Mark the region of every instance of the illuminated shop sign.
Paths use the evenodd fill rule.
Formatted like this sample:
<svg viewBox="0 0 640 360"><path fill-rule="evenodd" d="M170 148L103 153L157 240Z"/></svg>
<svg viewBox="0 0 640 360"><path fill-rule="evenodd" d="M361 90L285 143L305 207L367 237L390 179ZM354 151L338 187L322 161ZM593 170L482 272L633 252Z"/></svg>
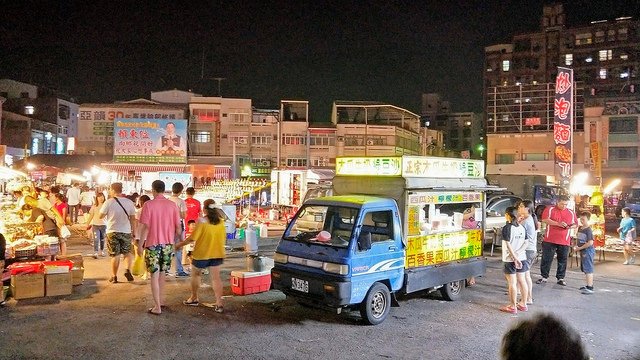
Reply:
<svg viewBox="0 0 640 360"><path fill-rule="evenodd" d="M336 175L354 175L377 176L400 176L402 170L400 157L338 157L336 160Z"/></svg>

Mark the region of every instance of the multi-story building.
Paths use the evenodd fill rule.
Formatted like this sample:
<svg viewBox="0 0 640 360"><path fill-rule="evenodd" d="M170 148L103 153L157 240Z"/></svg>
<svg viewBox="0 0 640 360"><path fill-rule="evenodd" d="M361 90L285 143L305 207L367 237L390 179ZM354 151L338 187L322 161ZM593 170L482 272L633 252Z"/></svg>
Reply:
<svg viewBox="0 0 640 360"><path fill-rule="evenodd" d="M441 144L441 153L447 151L462 155L468 157L482 158L484 151L484 143L483 120L481 115L470 112L462 112L456 113L450 111L450 105L448 101L443 101L439 94L429 93L431 94L422 94L421 115L421 126L442 132L443 136Z"/></svg>
<svg viewBox="0 0 640 360"><path fill-rule="evenodd" d="M407 110L388 104L374 102L352 101L337 101L333 103L332 122L336 127L336 136L337 156L386 156L421 155L420 132L420 116ZM330 164L336 164L333 160Z"/></svg>
<svg viewBox="0 0 640 360"><path fill-rule="evenodd" d="M63 154L67 153L68 148L77 134L78 115L79 107L72 98L67 97L59 92L44 87L40 87L8 79L1 79L0 84L0 93L7 96L7 100L4 106L6 110L54 125L53 127L47 126L50 130L45 131L45 137L35 137L29 147L31 154Z"/></svg>
<svg viewBox="0 0 640 360"><path fill-rule="evenodd" d="M585 141L582 149L594 179L598 174L597 170L599 165L602 177L607 184L611 180L617 178L622 181L622 186L630 186L634 180L640 180L640 163L638 156L640 145L640 101L612 101L605 102L604 106L591 107L585 108ZM599 157L591 152L589 147L594 144L599 144Z"/></svg>
<svg viewBox="0 0 640 360"><path fill-rule="evenodd" d="M558 66L573 68L575 85L574 110L574 168L577 172L589 163L589 153L584 151L585 142L589 138L585 134L585 107L602 105L606 102L638 99L636 88L638 80L637 72L640 67L640 22L627 17L621 17L611 21L594 21L589 24L567 29L564 9L561 4L544 6L540 32L514 35L512 43L493 45L485 48L484 95L484 113L487 136L487 172L489 176L501 174L532 174L553 177L553 141L552 137L554 113L555 78Z"/></svg>

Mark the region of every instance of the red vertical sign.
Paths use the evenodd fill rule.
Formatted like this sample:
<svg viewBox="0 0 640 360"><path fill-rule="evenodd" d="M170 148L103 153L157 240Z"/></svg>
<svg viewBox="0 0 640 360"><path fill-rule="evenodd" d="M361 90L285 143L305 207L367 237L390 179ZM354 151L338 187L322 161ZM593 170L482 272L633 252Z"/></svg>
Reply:
<svg viewBox="0 0 640 360"><path fill-rule="evenodd" d="M554 145L554 170L556 181L562 184L568 184L572 174L573 150L572 146L573 126L573 108L574 104L573 99L573 70L568 68L558 67L558 73L555 86L554 113L554 129L553 133Z"/></svg>

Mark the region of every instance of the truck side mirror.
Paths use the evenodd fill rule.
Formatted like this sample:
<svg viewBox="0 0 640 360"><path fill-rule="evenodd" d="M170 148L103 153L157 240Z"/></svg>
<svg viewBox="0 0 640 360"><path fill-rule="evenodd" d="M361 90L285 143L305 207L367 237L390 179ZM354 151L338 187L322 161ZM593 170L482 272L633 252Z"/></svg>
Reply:
<svg viewBox="0 0 640 360"><path fill-rule="evenodd" d="M371 249L371 242L372 244L371 237L371 233L367 232L361 232L357 242L359 251L366 251Z"/></svg>

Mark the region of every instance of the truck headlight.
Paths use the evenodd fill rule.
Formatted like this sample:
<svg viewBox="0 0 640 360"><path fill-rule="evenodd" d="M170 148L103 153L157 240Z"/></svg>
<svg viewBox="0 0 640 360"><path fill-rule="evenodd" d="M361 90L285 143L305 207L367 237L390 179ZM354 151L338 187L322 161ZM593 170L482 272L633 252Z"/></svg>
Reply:
<svg viewBox="0 0 640 360"><path fill-rule="evenodd" d="M284 254L275 252L273 259L275 263L279 263L286 264L288 261L288 256Z"/></svg>
<svg viewBox="0 0 640 360"><path fill-rule="evenodd" d="M349 266L345 264L339 264L324 262L326 263L323 263L322 269L326 272L338 274L343 275L347 275L349 271Z"/></svg>

